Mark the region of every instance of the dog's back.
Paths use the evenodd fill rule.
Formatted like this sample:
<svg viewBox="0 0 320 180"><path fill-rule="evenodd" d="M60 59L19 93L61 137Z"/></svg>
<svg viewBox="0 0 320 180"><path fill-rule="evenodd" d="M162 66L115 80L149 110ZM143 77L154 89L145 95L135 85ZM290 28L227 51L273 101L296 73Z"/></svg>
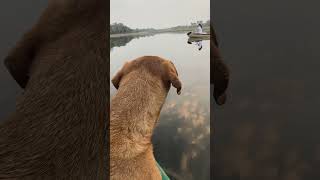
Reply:
<svg viewBox="0 0 320 180"><path fill-rule="evenodd" d="M110 151L111 179L116 180L128 179L137 180L162 179L154 157L151 139L155 126L158 122L161 109L164 103L171 84L177 89L177 93L180 94L182 86L178 76L177 71L172 62L155 56L144 56L125 64L121 70L116 74L112 80L113 84L118 90L112 99L111 103L110 128L110 136L111 144Z"/></svg>

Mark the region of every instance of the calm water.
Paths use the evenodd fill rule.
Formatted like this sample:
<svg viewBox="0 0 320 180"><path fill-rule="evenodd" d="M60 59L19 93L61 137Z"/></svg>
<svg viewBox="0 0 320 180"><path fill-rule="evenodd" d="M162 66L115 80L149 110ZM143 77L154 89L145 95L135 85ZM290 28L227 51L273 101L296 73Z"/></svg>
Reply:
<svg viewBox="0 0 320 180"><path fill-rule="evenodd" d="M210 155L214 156L214 180L320 180L320 115L319 111L320 103L320 96L319 69L320 65L319 36L320 29L319 16L319 1L312 1L304 2L296 0L284 1L257 1L253 0L235 1L216 0L212 9L215 28L220 41L220 45L225 61L231 69L231 79L229 91L230 95L227 104L214 110L215 117L214 124L214 152Z"/></svg>
<svg viewBox="0 0 320 180"><path fill-rule="evenodd" d="M178 71L180 79L183 85L182 93L179 97L172 87L169 93L166 102L162 110L159 124L155 131L153 139L154 149L156 158L159 163L173 179L181 179L185 180L192 179L210 179L210 101L209 97L210 59L210 50L209 41L203 41L201 52L196 44L187 44L188 39L185 33L183 34L161 34L145 37L131 37L111 38L110 62L111 64L110 69L111 77L113 77L126 61L129 61L141 56L148 55L154 55L169 59L174 63ZM111 84L111 96L115 94L115 89Z"/></svg>

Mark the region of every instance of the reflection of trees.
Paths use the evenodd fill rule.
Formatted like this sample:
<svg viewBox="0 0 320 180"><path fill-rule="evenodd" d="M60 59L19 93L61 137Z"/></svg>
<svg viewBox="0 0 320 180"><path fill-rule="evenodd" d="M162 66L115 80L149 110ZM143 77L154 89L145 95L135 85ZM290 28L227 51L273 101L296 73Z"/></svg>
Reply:
<svg viewBox="0 0 320 180"><path fill-rule="evenodd" d="M198 100L194 99L191 100L190 97L178 103L168 102L162 111L161 122L155 130L153 139L154 151L156 158L172 179L184 180L195 179L210 179L210 127L208 105L200 104Z"/></svg>
<svg viewBox="0 0 320 180"><path fill-rule="evenodd" d="M151 35L134 35L136 36L131 35L118 37L114 37L110 38L110 52L113 47L119 47L124 46L130 42L130 41L134 39L138 39L142 37L152 36L154 34L149 34Z"/></svg>
<svg viewBox="0 0 320 180"><path fill-rule="evenodd" d="M136 37L133 36L123 36L125 37L110 38L110 50L114 47L119 47L124 46L128 43L133 39Z"/></svg>

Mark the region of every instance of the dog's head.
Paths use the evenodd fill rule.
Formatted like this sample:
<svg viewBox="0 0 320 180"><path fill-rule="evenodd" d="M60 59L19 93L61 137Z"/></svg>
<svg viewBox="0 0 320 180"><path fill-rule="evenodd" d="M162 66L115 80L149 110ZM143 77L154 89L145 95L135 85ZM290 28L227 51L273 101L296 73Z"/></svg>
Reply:
<svg viewBox="0 0 320 180"><path fill-rule="evenodd" d="M213 95L215 100L218 105L223 105L226 101L227 98L226 91L228 87L229 81L229 70L225 63L224 63L218 47L219 46L215 32L212 26L211 27L211 34L212 32L211 39L211 56L210 58L214 61L212 62L211 63L211 82L214 86L214 90Z"/></svg>
<svg viewBox="0 0 320 180"><path fill-rule="evenodd" d="M131 72L140 68L143 68L147 70L151 73L159 77L163 80L165 87L169 89L171 85L177 89L177 94L181 94L182 85L181 82L178 77L178 73L174 65L171 61L158 57L154 56L145 56L140 58L139 58L130 62L126 62L120 71L118 71L116 75L113 77L112 82L115 88L118 89L121 83L121 79L127 75Z"/></svg>
<svg viewBox="0 0 320 180"><path fill-rule="evenodd" d="M25 88L28 83L30 75L30 70L35 57L39 50L43 48L46 43L54 42L61 37L65 32L69 34L75 30L77 32L81 30L86 32L87 28L91 31L96 31L105 33L105 29L101 27L105 27L105 18L104 14L106 13L105 8L106 1L102 0L49 0L47 7L39 18L37 22L22 38L11 51L4 61L5 65L10 73L20 86L20 87ZM85 23L85 28L81 27L81 23ZM88 25L88 22L91 22L95 25ZM95 24L98 24L97 28Z"/></svg>

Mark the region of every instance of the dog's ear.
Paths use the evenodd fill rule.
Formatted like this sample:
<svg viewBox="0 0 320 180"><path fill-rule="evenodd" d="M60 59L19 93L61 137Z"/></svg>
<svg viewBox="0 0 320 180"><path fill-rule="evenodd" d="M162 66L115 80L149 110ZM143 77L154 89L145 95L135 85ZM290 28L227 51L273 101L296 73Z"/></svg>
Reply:
<svg viewBox="0 0 320 180"><path fill-rule="evenodd" d="M112 83L116 89L118 89L120 84L120 82L124 74L125 69L128 65L130 63L126 62L122 68L121 67L121 71L120 69L112 79L112 81L111 79Z"/></svg>
<svg viewBox="0 0 320 180"><path fill-rule="evenodd" d="M123 74L121 70L118 72L117 73L112 79L112 83L117 90L119 87L120 81L123 75Z"/></svg>
<svg viewBox="0 0 320 180"><path fill-rule="evenodd" d="M29 79L29 71L36 52L37 38L33 32L29 32L24 35L24 36L17 44L9 53L9 55L5 58L4 63L9 72L16 81L20 86L21 88L25 88Z"/></svg>
<svg viewBox="0 0 320 180"><path fill-rule="evenodd" d="M210 77L210 83L214 85L214 90L213 95L215 100L218 105L222 105L225 104L227 98L226 91L228 87L229 81L229 77L230 75L229 70L225 63L224 63L218 47L219 45L217 39L217 37L213 28L213 26L210 26L211 30L211 46L210 59L212 59L214 63L210 63L210 70L211 68Z"/></svg>
<svg viewBox="0 0 320 180"><path fill-rule="evenodd" d="M182 84L178 77L178 73L174 65L171 61L167 61L170 63L166 63L167 69L168 70L169 80L173 87L175 87L177 91L178 96L179 95L181 94Z"/></svg>
<svg viewBox="0 0 320 180"><path fill-rule="evenodd" d="M230 75L228 67L224 64L221 58L216 58L214 59L213 74L214 96L215 100L218 105L222 105L225 104L227 98L226 93L226 91L228 87L229 81L229 77Z"/></svg>
<svg viewBox="0 0 320 180"><path fill-rule="evenodd" d="M211 42L214 43L215 46L218 47L219 47L219 45L217 37L214 29L212 25L210 25L211 38Z"/></svg>

